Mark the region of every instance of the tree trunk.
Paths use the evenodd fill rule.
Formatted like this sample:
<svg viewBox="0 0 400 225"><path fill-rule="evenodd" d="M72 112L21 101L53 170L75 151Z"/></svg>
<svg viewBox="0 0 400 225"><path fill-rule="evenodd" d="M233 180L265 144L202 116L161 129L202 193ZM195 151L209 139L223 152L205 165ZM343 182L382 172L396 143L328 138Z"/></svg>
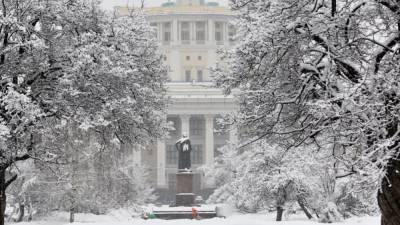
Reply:
<svg viewBox="0 0 400 225"><path fill-rule="evenodd" d="M313 218L312 216L306 207L304 203L304 200L300 198L298 198L298 203L301 208L308 218L308 219L312 219Z"/></svg>
<svg viewBox="0 0 400 225"><path fill-rule="evenodd" d="M5 193L6 188L5 173L5 169L0 169L0 225L4 225L4 221L6 205L6 191Z"/></svg>
<svg viewBox="0 0 400 225"><path fill-rule="evenodd" d="M77 188L76 190L77 183L76 179L78 167L77 168L78 160L78 153L77 146L74 145L74 140L76 124L74 123L70 123L68 130L68 147L70 152L72 152L71 173L70 177L71 183L71 191L70 200L71 204L70 209L70 223L74 223L74 218L77 205Z"/></svg>
<svg viewBox="0 0 400 225"><path fill-rule="evenodd" d="M400 162L398 157L395 158L392 158L389 162L386 175L388 175L383 180L381 190L378 194L378 203L381 210L381 225L400 225Z"/></svg>
<svg viewBox="0 0 400 225"><path fill-rule="evenodd" d="M284 207L278 206L277 207L277 214L276 221L282 221L282 217L284 209L282 208Z"/></svg>
<svg viewBox="0 0 400 225"><path fill-rule="evenodd" d="M25 207L24 203L20 203L19 206L19 212L18 217L16 222L22 222L24 217L25 211Z"/></svg>
<svg viewBox="0 0 400 225"><path fill-rule="evenodd" d="M68 222L73 223L74 221L74 209L73 206L70 210L70 221Z"/></svg>
<svg viewBox="0 0 400 225"><path fill-rule="evenodd" d="M30 199L29 197L28 212L28 216L27 220L30 221L32 220L32 209L33 211L32 204Z"/></svg>
<svg viewBox="0 0 400 225"><path fill-rule="evenodd" d="M321 218L320 217L317 210L313 208L312 209L315 214L317 218Z"/></svg>

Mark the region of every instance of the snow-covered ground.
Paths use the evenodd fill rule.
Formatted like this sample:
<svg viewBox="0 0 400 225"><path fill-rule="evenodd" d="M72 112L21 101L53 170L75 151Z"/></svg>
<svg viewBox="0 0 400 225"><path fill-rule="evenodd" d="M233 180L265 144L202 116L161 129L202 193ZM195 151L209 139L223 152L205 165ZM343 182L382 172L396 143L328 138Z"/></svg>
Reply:
<svg viewBox="0 0 400 225"><path fill-rule="evenodd" d="M301 214L297 215L293 215L285 221L279 222L274 221L275 214L241 214L236 212L228 216L226 219L220 218L197 220L167 220L153 219L145 220L138 218L133 218L129 212L125 210L116 210L107 215L79 214L76 215L76 220L75 225L155 225L313 225L322 224L315 221L311 221ZM17 223L19 225L68 225L68 213L53 213L52 215L37 221ZM371 217L367 216L365 217L355 217L339 223L332 223L339 225L380 225L380 217Z"/></svg>

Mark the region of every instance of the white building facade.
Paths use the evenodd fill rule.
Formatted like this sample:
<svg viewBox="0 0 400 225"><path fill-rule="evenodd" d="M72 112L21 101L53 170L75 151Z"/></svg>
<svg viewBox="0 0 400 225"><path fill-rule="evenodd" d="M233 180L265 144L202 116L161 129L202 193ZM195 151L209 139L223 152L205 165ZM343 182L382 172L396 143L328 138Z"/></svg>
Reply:
<svg viewBox="0 0 400 225"><path fill-rule="evenodd" d="M224 96L221 90L209 87L211 78L209 68L214 67L219 61L217 54L217 48L229 48L233 43L233 38L236 30L228 23L233 19L234 14L225 7L221 7L214 3L206 3L202 0L177 0L176 3L168 2L159 7L145 9L146 18L154 29L164 57L164 62L168 69L170 81L167 85L168 89L168 94L171 98L172 102L168 109L168 115L166 119L174 124L175 130L170 133L170 138L163 140L158 140L157 145L150 147L149 151L134 154L135 163L144 163L151 168L151 176L155 186L159 190L163 189L171 192L175 191L175 174L177 170L177 164L178 156L174 144L181 136L183 132L187 132L192 143L192 170L204 164L212 164L217 153L216 149L226 144L227 140L235 143L237 135L234 128L226 132L220 132L216 118L236 110L236 106L232 96ZM195 179L197 190L213 188L204 183L200 173ZM117 9L121 15L127 14L128 10L122 7Z"/></svg>

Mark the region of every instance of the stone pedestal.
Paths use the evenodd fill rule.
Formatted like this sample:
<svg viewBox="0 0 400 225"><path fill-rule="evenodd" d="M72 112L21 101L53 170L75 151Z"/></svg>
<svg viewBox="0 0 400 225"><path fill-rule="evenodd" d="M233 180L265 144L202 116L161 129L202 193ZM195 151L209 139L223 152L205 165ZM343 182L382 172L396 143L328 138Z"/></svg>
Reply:
<svg viewBox="0 0 400 225"><path fill-rule="evenodd" d="M193 193L193 175L195 175L191 172L178 172L176 175L177 184L176 188L177 188L176 192L177 194L182 193Z"/></svg>
<svg viewBox="0 0 400 225"><path fill-rule="evenodd" d="M193 206L195 201L195 194L191 193L178 193L180 194L176 194L176 206Z"/></svg>
<svg viewBox="0 0 400 225"><path fill-rule="evenodd" d="M177 186L176 197L176 206L190 206L194 205L195 200L196 196L193 192L193 175L195 175L191 172L178 172L176 175L177 180L176 178L177 183L176 188Z"/></svg>

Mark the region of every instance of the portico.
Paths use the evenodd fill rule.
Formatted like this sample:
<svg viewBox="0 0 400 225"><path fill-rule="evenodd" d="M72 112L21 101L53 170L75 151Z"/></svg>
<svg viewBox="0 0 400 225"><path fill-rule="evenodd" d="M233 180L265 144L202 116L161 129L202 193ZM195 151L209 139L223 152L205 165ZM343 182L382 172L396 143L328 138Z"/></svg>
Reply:
<svg viewBox="0 0 400 225"><path fill-rule="evenodd" d="M173 188L174 182L172 174L176 173L176 160L177 154L174 146L177 139L184 133L188 133L193 147L192 159L193 169L205 164L210 165L214 163L215 150L230 141L236 141L236 136L235 129L231 129L228 133L224 132L220 133L215 131L217 124L216 119L220 116L231 112L236 108L232 96L224 96L220 90L203 85L198 85L190 83L168 83L168 94L173 102L169 108L167 120L173 124L175 130L171 132L170 137L165 140L159 140L157 146L157 160L158 164L157 173L157 188ZM204 186L200 180L200 185Z"/></svg>

